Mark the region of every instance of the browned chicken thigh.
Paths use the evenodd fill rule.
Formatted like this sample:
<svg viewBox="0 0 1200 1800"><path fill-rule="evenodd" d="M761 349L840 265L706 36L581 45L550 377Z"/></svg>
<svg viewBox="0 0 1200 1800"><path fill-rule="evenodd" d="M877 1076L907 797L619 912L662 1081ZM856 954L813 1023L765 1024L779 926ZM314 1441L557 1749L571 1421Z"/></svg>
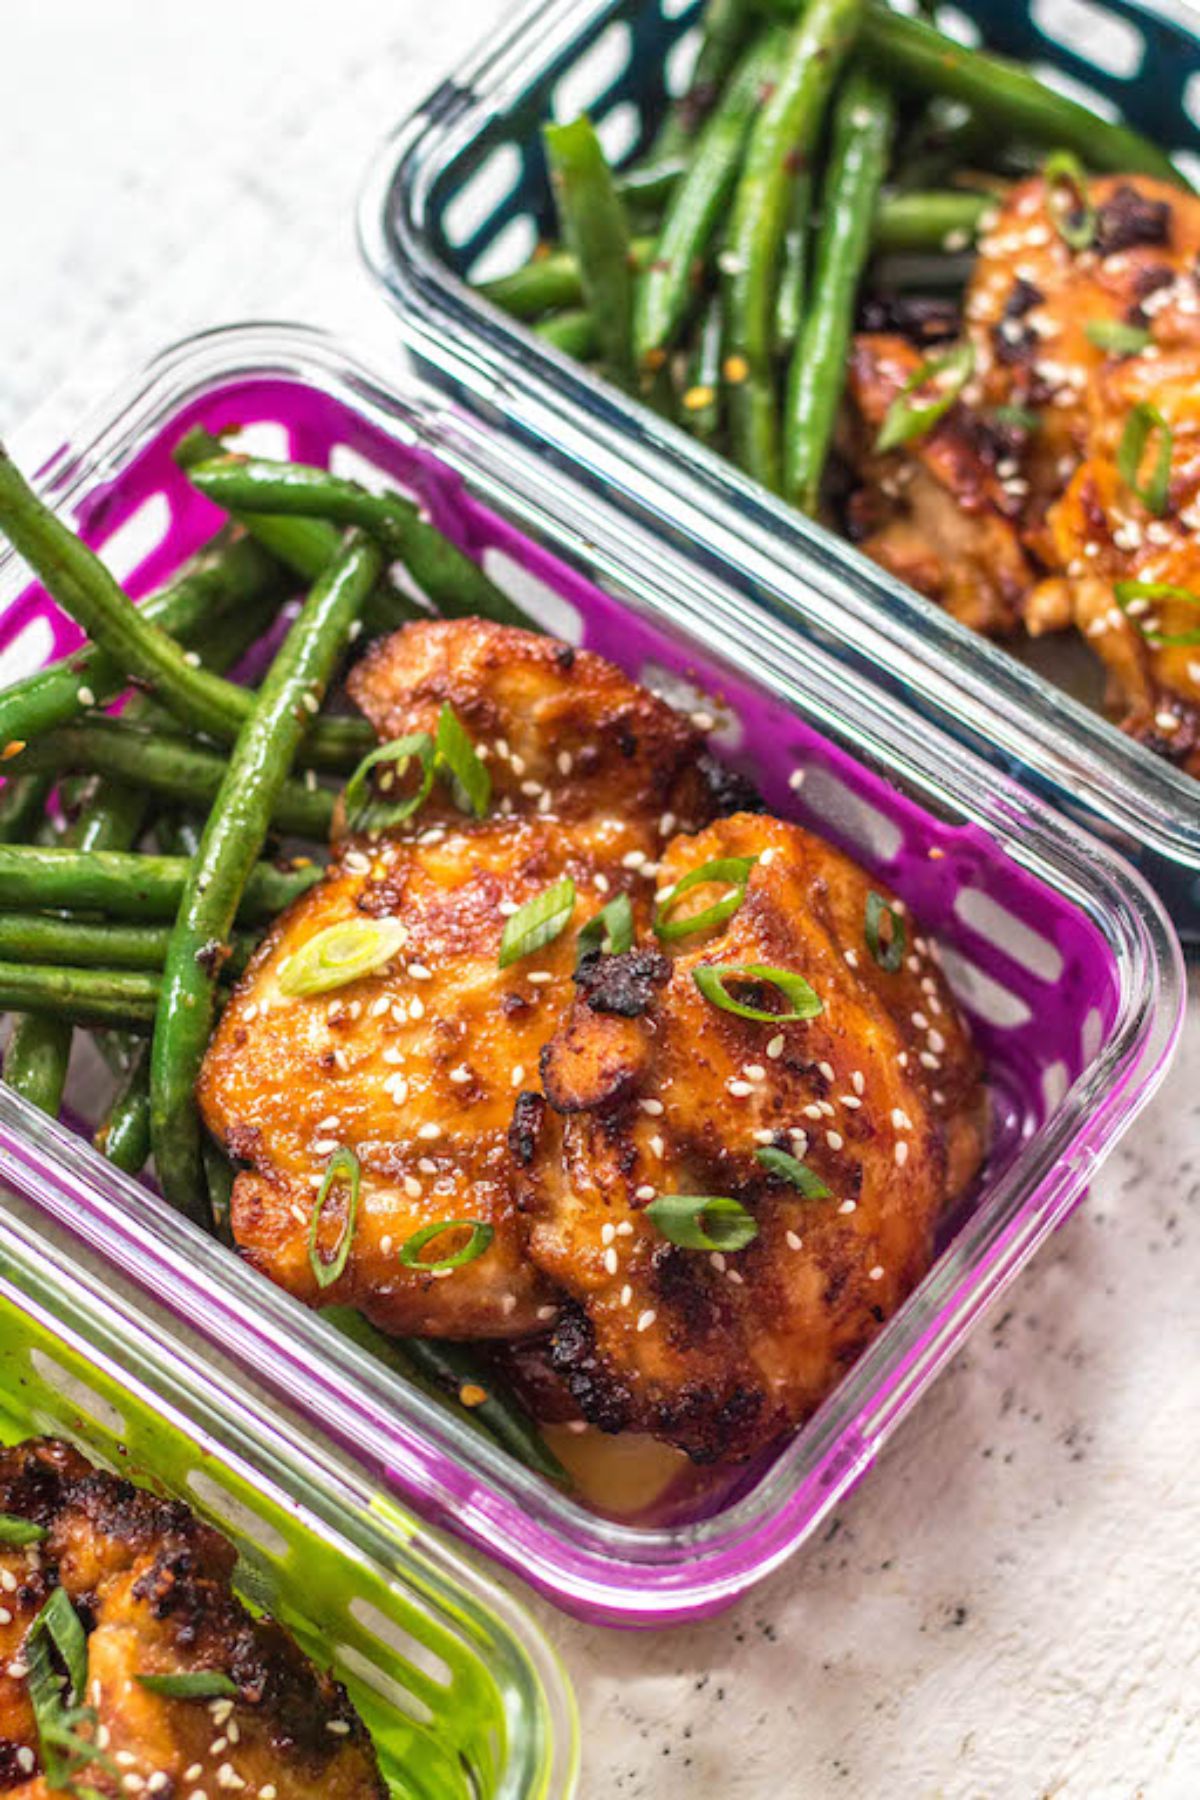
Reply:
<svg viewBox="0 0 1200 1800"><path fill-rule="evenodd" d="M392 738L433 728L448 701L492 774L492 807L485 821L466 821L443 782L408 825L340 842L328 876L279 919L226 1010L206 1059L198 1094L206 1124L246 1168L234 1183L233 1230L242 1251L272 1278L309 1302L350 1302L390 1332L463 1338L517 1336L544 1328L554 1309L554 1291L525 1256L507 1134L514 1102L571 997L577 930L622 892L644 925L662 842L678 828L694 829L714 815L720 788L697 732L686 720L597 656L524 632L477 621L417 624L376 645L354 672L350 689L381 732ZM404 940L387 963L358 980L306 998L281 990L289 963L318 933L344 921L394 923ZM506 919L567 876L575 884L569 929L533 955L498 966ZM494 1232L486 1253L452 1270L427 1271L400 1259L413 1235L441 1222L466 1220ZM331 1159L342 1146L354 1151L362 1170L357 1212L343 1274L322 1286L324 1271L350 1227L351 1188L343 1179L330 1191L314 1234L314 1204ZM470 1225L430 1243L427 1262L453 1255Z"/></svg>
<svg viewBox="0 0 1200 1800"><path fill-rule="evenodd" d="M967 297L964 345L971 361L971 375L939 423L909 443L880 455L874 443L892 405L925 362L921 352L900 339L868 334L857 339L852 365L849 439L861 483L850 504L850 524L868 554L978 629L1001 634L1021 622L1032 636L1075 626L1107 666L1112 710L1127 729L1194 773L1200 773L1200 277L1200 198L1142 175L1095 177L1079 190L1037 177L1014 188L985 232Z"/></svg>
<svg viewBox="0 0 1200 1800"><path fill-rule="evenodd" d="M606 1429L652 1432L702 1460L741 1459L808 1417L928 1268L937 1215L974 1175L984 1147L979 1063L962 1020L925 941L915 936L891 973L876 960L866 940L871 883L850 861L795 825L742 813L671 845L661 869L664 888L713 859L754 858L743 901L729 921L660 950L637 949L583 969L580 996L542 1057L544 1095L526 1099L516 1133L532 1261L569 1296L548 1353L584 1417ZM752 1243L735 1253L679 1246L654 1221L654 1203L668 1195L724 1196L742 1203L758 1228ZM764 968L804 977L821 1001L818 1016L790 1022L744 1018L706 998L694 977L711 966L747 971L726 981L726 992L763 1013L788 1005L761 977ZM697 886L679 907L680 917L712 904L724 881ZM794 1160L812 1195L766 1161L777 1151Z"/></svg>
<svg viewBox="0 0 1200 1800"><path fill-rule="evenodd" d="M0 1557L5 1662L0 1704L0 1790L19 1800L46 1800L63 1791L62 1779L48 1780L28 1691L29 1629L48 1597L61 1587L86 1637L86 1679L75 1724L74 1782L101 1796L137 1794L189 1797L232 1792L291 1800L383 1800L386 1791L370 1741L340 1685L315 1669L280 1625L248 1612L230 1588L236 1556L231 1545L179 1503L162 1499L95 1468L68 1445L44 1439L0 1452L0 1513L32 1521L45 1535L25 1549L7 1548ZM138 1677L224 1676L234 1692L183 1699L150 1691ZM89 1743L100 1753L88 1761Z"/></svg>

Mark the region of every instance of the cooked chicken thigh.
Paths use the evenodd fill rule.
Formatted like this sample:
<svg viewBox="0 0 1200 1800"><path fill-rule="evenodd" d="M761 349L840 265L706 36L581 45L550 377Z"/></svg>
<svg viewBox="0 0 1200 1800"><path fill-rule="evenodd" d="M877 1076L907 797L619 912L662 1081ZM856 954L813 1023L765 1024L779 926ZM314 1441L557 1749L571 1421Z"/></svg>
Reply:
<svg viewBox="0 0 1200 1800"><path fill-rule="evenodd" d="M679 940L673 951L640 949L583 966L580 996L542 1056L543 1093L527 1095L514 1130L532 1262L571 1298L551 1338L550 1357L584 1417L606 1430L646 1430L705 1460L742 1459L809 1415L928 1269L938 1214L972 1177L982 1153L980 1069L968 1033L925 940L914 936L894 973L880 966L866 940L871 884L850 861L797 826L742 813L672 843L661 867L664 888L712 859L755 858L742 904L725 924ZM730 1197L749 1209L758 1234L744 1250L710 1253L670 1242L647 1209L663 1194ZM751 970L726 982L727 994L763 1012L787 1005L761 977L762 966L804 977L822 1002L819 1016L790 1023L747 1019L706 999L694 977L711 965ZM828 1191L813 1199L762 1160L785 1151ZM710 905L720 889L710 882L680 901L680 917Z"/></svg>
<svg viewBox="0 0 1200 1800"><path fill-rule="evenodd" d="M578 929L623 892L643 927L664 837L706 823L721 803L721 785L691 724L600 658L531 634L474 620L412 625L374 648L353 673L350 689L381 732L392 738L434 729L448 701L492 773L492 810L484 822L466 821L442 781L418 815L402 827L341 842L328 876L279 919L226 1010L207 1056L198 1093L205 1121L235 1158L250 1165L234 1183L233 1231L240 1248L259 1268L305 1300L353 1303L389 1332L462 1338L518 1336L542 1328L555 1309L553 1288L525 1258L507 1133L517 1093L537 1072L539 1056L571 997ZM387 964L335 991L295 997L279 987L289 963L317 933L344 921L396 921L405 941ZM536 953L499 968L499 950L507 918L567 876L575 883L569 929ZM413 1235L440 1221L476 1221L495 1233L485 1254L451 1271L426 1271L400 1259ZM361 1186L345 1270L335 1281L325 1271L351 1228L349 1181L334 1184L313 1232L314 1206L330 1160L343 1145L360 1160ZM423 1260L442 1260L463 1246L469 1225L431 1242Z"/></svg>
<svg viewBox="0 0 1200 1800"><path fill-rule="evenodd" d="M68 1445L43 1439L0 1452L0 1511L40 1526L46 1537L28 1547L0 1552L0 1578L5 1588L0 1734L0 1789L18 1800L49 1800L64 1788L47 1780L28 1690L29 1629L48 1596L61 1587L86 1634L86 1683L73 1703L88 1709L74 1727L80 1750L73 1779L99 1795L272 1794L286 1800L383 1800L386 1791L369 1738L340 1685L315 1669L280 1625L248 1612L230 1588L236 1556L230 1544L178 1502L168 1501L94 1468ZM184 1699L151 1692L137 1677L199 1674L227 1676L237 1694ZM88 1762L87 1743L95 1743L102 1754Z"/></svg>

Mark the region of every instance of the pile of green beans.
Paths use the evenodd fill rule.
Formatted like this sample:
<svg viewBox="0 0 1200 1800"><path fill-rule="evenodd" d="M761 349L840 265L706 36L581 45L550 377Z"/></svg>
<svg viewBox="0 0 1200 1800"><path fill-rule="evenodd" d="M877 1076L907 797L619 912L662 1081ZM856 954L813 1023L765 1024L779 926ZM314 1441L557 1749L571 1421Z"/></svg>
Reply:
<svg viewBox="0 0 1200 1800"><path fill-rule="evenodd" d="M172 583L135 607L103 564L39 499L0 446L0 530L89 639L80 651L0 692L0 1010L9 1015L3 1081L52 1118L60 1113L75 1034L91 1032L114 1081L92 1141L105 1157L132 1176L152 1168L164 1198L195 1223L227 1240L234 1167L200 1127L194 1087L227 981L242 973L267 924L320 877L338 796L328 774L350 771L377 740L364 722L324 707L348 647L433 612L529 626L532 621L401 493L374 493L318 468L246 458L201 429L178 444L175 458L198 490L225 510L230 522ZM357 1340L547 1477L566 1478L504 1382L488 1377L484 1403L465 1411L459 1398L477 1366L466 1346L389 1346L359 1320ZM228 674L268 636L277 646L258 687L238 685ZM283 638L275 626L299 583L309 591ZM403 589L389 573L399 564L407 579Z"/></svg>
<svg viewBox="0 0 1200 1800"><path fill-rule="evenodd" d="M1038 167L1048 153L1067 151L1089 169L1144 174L1186 185L1163 151L1124 125L1110 123L1042 83L1027 68L949 39L926 19L894 12L883 0L707 0L697 61L688 90L670 106L647 150L627 170L611 170L588 118L544 127L544 146L559 230L526 267L480 285L482 294L563 354L585 361L720 452L758 481L812 515L822 510L851 337L862 298L918 280L940 291L962 284L962 261L1013 174Z"/></svg>

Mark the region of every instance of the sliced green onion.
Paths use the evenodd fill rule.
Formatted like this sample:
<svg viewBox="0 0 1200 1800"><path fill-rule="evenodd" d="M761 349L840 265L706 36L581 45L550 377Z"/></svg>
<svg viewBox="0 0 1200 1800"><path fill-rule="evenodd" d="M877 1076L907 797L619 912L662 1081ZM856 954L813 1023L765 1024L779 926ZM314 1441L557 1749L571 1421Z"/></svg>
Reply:
<svg viewBox="0 0 1200 1800"><path fill-rule="evenodd" d="M306 997L327 992L366 977L383 967L397 955L409 938L407 928L395 918L358 918L341 921L318 932L291 954L278 978L279 991L289 997Z"/></svg>
<svg viewBox="0 0 1200 1800"><path fill-rule="evenodd" d="M885 972L896 973L901 969L907 945L907 928L903 917L896 907L889 904L878 893L870 891L867 898L864 933L867 946L874 960ZM881 934L880 927L885 915L889 922L890 929L887 937Z"/></svg>
<svg viewBox="0 0 1200 1800"><path fill-rule="evenodd" d="M951 409L975 369L975 353L973 345L965 343L923 362L905 384L888 410L876 441L876 451L884 453L929 433ZM920 399L916 397L926 387L934 390L930 396Z"/></svg>
<svg viewBox="0 0 1200 1800"><path fill-rule="evenodd" d="M1102 350L1119 355L1132 355L1144 350L1151 341L1151 334L1148 329L1131 325L1120 320L1095 320L1085 324L1085 334L1091 343Z"/></svg>
<svg viewBox="0 0 1200 1800"><path fill-rule="evenodd" d="M494 1226L478 1220L465 1218L434 1222L411 1235L399 1249L399 1259L405 1266L433 1273L455 1270L472 1262L485 1253L494 1239ZM424 1248L446 1233L458 1230L469 1230L470 1236L458 1250L433 1260L424 1260L420 1254Z"/></svg>
<svg viewBox="0 0 1200 1800"><path fill-rule="evenodd" d="M653 924L656 935L663 941L674 941L724 923L739 909L744 899L752 869L758 860L757 856L714 859L688 872L666 894L660 896ZM711 883L727 883L731 890L711 906L682 920L672 920L671 915L684 895L699 886Z"/></svg>
<svg viewBox="0 0 1200 1800"><path fill-rule="evenodd" d="M768 1172L789 1182L798 1189L804 1198L817 1199L829 1197L833 1193L822 1178L795 1157L779 1149L767 1146L756 1151L756 1159Z"/></svg>
<svg viewBox="0 0 1200 1800"><path fill-rule="evenodd" d="M627 894L621 892L580 929L577 940L578 964L588 955L598 951L606 955L623 955L632 948L634 936L634 923L631 903Z"/></svg>
<svg viewBox="0 0 1200 1800"><path fill-rule="evenodd" d="M1040 429L1041 419L1038 413L1030 409L1016 405L1002 405L994 408L991 413L991 419L996 423L1002 425L1010 425L1025 432L1032 433Z"/></svg>
<svg viewBox="0 0 1200 1800"><path fill-rule="evenodd" d="M802 1021L815 1017L823 1011L823 1002L804 978L788 970L761 964L702 965L693 970L693 980L704 998L721 1009L746 1019L774 1024ZM725 984L730 981L769 985L779 990L790 1004L793 1010L780 1012L761 1009L737 1001L728 992Z"/></svg>
<svg viewBox="0 0 1200 1800"><path fill-rule="evenodd" d="M1047 211L1061 238L1074 250L1083 250L1090 246L1095 239L1097 216L1088 192L1086 172L1077 157L1069 151L1057 151L1047 159L1043 168L1043 177L1046 187Z"/></svg>
<svg viewBox="0 0 1200 1800"><path fill-rule="evenodd" d="M491 794L491 777L475 746L449 702L444 702L439 717L435 742L437 764L448 771L451 777L456 803L461 811L472 813L479 820L487 814Z"/></svg>
<svg viewBox="0 0 1200 1800"><path fill-rule="evenodd" d="M0 1544L16 1547L22 1547L43 1542L48 1536L47 1530L29 1519L14 1515L0 1514Z"/></svg>
<svg viewBox="0 0 1200 1800"><path fill-rule="evenodd" d="M217 1671L193 1671L170 1674L138 1674L135 1678L140 1686L152 1693L168 1699L201 1700L237 1697L240 1690L227 1674Z"/></svg>
<svg viewBox="0 0 1200 1800"><path fill-rule="evenodd" d="M1147 642L1157 647L1189 647L1200 645L1200 628L1193 631L1173 634L1163 633L1155 627L1145 625L1132 609L1138 601L1167 601L1200 608L1200 597L1190 590L1167 583L1128 580L1115 583L1114 594L1121 609L1141 633Z"/></svg>
<svg viewBox="0 0 1200 1800"><path fill-rule="evenodd" d="M53 1590L35 1619L28 1635L32 1637L40 1632L48 1635L66 1666L68 1677L68 1699L75 1702L82 1699L86 1688L87 1670L87 1643L83 1626L65 1589L60 1587Z"/></svg>
<svg viewBox="0 0 1200 1800"><path fill-rule="evenodd" d="M1161 516L1167 509L1173 446L1173 431L1160 411L1149 402L1141 402L1131 410L1125 424L1116 457L1118 472L1128 489L1156 516ZM1147 444L1152 433L1161 433L1153 470L1146 484L1140 484L1140 472Z"/></svg>
<svg viewBox="0 0 1200 1800"><path fill-rule="evenodd" d="M661 1196L644 1209L663 1236L677 1246L688 1249L714 1251L736 1251L746 1247L758 1236L758 1223L740 1202L726 1196L690 1196L674 1194Z"/></svg>
<svg viewBox="0 0 1200 1800"><path fill-rule="evenodd" d="M333 1285L342 1275L346 1267L356 1229L360 1195L361 1166L357 1155L348 1146L339 1146L328 1162L310 1219L308 1235L308 1261L319 1288L323 1290ZM349 1201L345 1217L332 1260L325 1260L319 1252L317 1239L320 1221L334 1183L343 1179L349 1183Z"/></svg>
<svg viewBox="0 0 1200 1800"><path fill-rule="evenodd" d="M433 738L426 731L408 735L381 746L366 756L352 774L343 792L343 806L348 830L380 829L403 822L417 812L431 793L435 772L435 747ZM392 786L402 778L413 761L420 765L421 777L416 789L403 800L390 805L373 795L368 779L372 770L382 764L396 764L389 777Z"/></svg>
<svg viewBox="0 0 1200 1800"><path fill-rule="evenodd" d="M503 969L542 948L560 935L569 922L574 910L576 894L574 880L569 876L564 876L550 887L523 904L506 921L502 936L498 961L499 968Z"/></svg>

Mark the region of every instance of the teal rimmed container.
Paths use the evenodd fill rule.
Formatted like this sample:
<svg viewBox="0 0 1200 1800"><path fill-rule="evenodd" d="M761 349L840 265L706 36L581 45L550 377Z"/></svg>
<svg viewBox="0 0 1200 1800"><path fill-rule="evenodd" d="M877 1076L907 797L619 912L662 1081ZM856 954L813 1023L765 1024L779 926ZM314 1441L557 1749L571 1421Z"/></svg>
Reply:
<svg viewBox="0 0 1200 1800"><path fill-rule="evenodd" d="M315 1660L345 1683L376 1744L392 1800L562 1800L574 1792L578 1750L574 1702L555 1655L522 1609L439 1536L385 1496L325 1441L255 1393L254 1384L104 1263L10 1190L0 1191L0 1441L48 1434L68 1439L92 1459L146 1486L182 1499L234 1542L239 1554L238 1583L243 1599L280 1619Z"/></svg>

